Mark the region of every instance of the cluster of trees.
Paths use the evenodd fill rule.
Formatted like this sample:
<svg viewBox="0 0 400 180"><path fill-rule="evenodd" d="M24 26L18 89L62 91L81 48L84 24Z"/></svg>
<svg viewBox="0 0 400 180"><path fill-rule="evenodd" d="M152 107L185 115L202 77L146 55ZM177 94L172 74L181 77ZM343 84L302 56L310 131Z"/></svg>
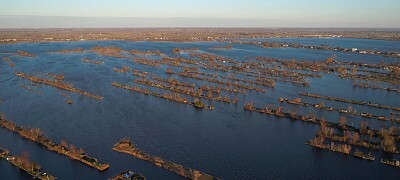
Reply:
<svg viewBox="0 0 400 180"><path fill-rule="evenodd" d="M69 144L65 141L67 140L61 140L60 145L63 148L68 150L68 152L76 156L78 156L85 153L83 149L81 148L77 149L79 148L76 148L73 144Z"/></svg>
<svg viewBox="0 0 400 180"><path fill-rule="evenodd" d="M201 102L197 97L194 101L194 106L199 108L203 108L204 106L203 102Z"/></svg>
<svg viewBox="0 0 400 180"><path fill-rule="evenodd" d="M390 74L388 75L394 78L399 79L400 77L400 67L396 66L390 66L389 68Z"/></svg>
<svg viewBox="0 0 400 180"><path fill-rule="evenodd" d="M30 161L30 157L28 152L23 152L20 156L16 156L14 160L13 160L15 164L19 166L23 169L27 170L31 172L33 172L37 170L40 170L41 166L35 163Z"/></svg>
<svg viewBox="0 0 400 180"><path fill-rule="evenodd" d="M104 56L107 56L120 58L124 57L119 53L123 51L121 48L113 46L109 46L103 47L97 46L92 48L91 49L91 50L100 54Z"/></svg>

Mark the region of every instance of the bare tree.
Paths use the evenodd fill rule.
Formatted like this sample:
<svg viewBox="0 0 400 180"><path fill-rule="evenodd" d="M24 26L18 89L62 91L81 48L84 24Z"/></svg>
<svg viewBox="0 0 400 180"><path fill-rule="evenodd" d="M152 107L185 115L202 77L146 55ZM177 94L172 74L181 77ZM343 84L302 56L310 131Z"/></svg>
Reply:
<svg viewBox="0 0 400 180"><path fill-rule="evenodd" d="M340 115L339 121L339 125L342 125L340 126L345 127L346 123L346 121L347 121L345 117L341 116Z"/></svg>
<svg viewBox="0 0 400 180"><path fill-rule="evenodd" d="M62 139L64 140L61 140L60 145L66 148L68 148L68 142L67 144L66 140Z"/></svg>
<svg viewBox="0 0 400 180"><path fill-rule="evenodd" d="M369 145L371 142L372 138L375 134L372 130L368 130L367 133L369 136Z"/></svg>

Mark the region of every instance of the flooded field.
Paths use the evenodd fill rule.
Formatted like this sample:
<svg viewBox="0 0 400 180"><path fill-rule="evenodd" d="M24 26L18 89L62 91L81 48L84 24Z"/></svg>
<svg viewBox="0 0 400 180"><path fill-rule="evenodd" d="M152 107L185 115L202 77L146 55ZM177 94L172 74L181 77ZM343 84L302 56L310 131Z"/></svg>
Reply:
<svg viewBox="0 0 400 180"><path fill-rule="evenodd" d="M345 125L360 129L361 122L367 122L370 129L398 127L400 101L399 82L382 79L390 71L384 66L399 65L400 59L375 55L284 47L270 48L247 44L231 44L219 42L184 42L81 41L77 42L30 43L0 45L0 112L4 113L8 120L25 127L40 128L46 137L57 142L64 140L84 149L86 153L110 165L109 169L101 171L53 152L4 128L0 128L0 143L16 155L29 150L31 160L41 165L46 171L60 179L107 179L125 170L130 169L151 179L185 179L179 175L132 156L112 150L114 144L126 136L136 147L147 153L221 179L291 179L295 177L303 179L397 179L400 174L399 168L381 163L381 159L400 159L398 154L353 146L352 152L356 149L374 153L376 161L367 161L353 156L315 148L304 144L314 138L321 125L291 118L244 110L245 105L249 103L258 108L281 109L285 112L311 116L341 125L339 120L342 115L346 120ZM399 51L400 43L390 41L355 39L259 39L255 41L287 42L315 45L324 45L385 51ZM0 161L1 179L28 179L27 175L5 161ZM386 105L393 109L388 109L303 96L299 92ZM331 111L309 106L280 102L279 98L296 99L314 105L320 103L327 107L333 107L339 111ZM379 88L361 87L354 85L367 82ZM304 63L301 69L294 67L292 60ZM350 64L335 62L354 62L370 66L361 67ZM372 114L377 118L369 118L360 114L364 112ZM42 78L33 80L17 73ZM325 62L316 72L316 62ZM204 107L197 108L196 100L200 100ZM366 81L359 79L363 75L369 77ZM371 141L381 142L378 136ZM349 113L337 112L351 109ZM343 129L334 129L340 134ZM333 62L328 62L329 57Z"/></svg>

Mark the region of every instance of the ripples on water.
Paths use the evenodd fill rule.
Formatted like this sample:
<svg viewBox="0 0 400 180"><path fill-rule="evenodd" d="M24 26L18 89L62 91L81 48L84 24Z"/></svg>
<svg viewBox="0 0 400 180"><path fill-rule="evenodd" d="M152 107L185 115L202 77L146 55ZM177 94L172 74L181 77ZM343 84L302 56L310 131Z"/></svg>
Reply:
<svg viewBox="0 0 400 180"><path fill-rule="evenodd" d="M215 43L128 42L122 41L104 41L100 42L77 42L0 45L0 53L21 50L35 53L38 57L32 58L11 56L17 66L10 68L5 61L0 61L0 99L5 101L0 106L0 111L5 112L9 119L19 124L39 128L51 139L58 141L65 139L70 143L83 148L90 155L110 164L110 169L104 172L100 172L87 166L47 150L4 129L0 129L0 143L16 154L28 150L33 161L37 162L50 173L61 179L106 179L126 169L130 169L143 174L149 179L180 179L180 176L125 154L118 153L111 150L113 144L123 137L130 137L137 146L144 151L223 179L365 179L398 179L400 172L396 168L383 165L379 162L380 156L373 163L340 154L326 151L319 151L303 144L313 137L319 126L243 111L244 101L253 101L257 107L269 104L276 104L279 97L296 98L299 91L304 91L358 100L365 100L399 107L399 94L377 90L353 88L351 80L339 79L332 75L326 75L321 79L310 79L312 87L307 87L278 83L275 89L270 89L265 93L248 92L246 96L239 95L239 105L225 104L221 102L210 102L216 106L215 111L201 111L188 106L112 87L111 82L116 81L131 84L132 76L113 72L113 67L119 68L125 65L141 70L155 73L159 76L166 78L165 67L152 67L136 64L128 59L105 57L91 52L64 54L47 53L53 50L79 48L90 49L91 47L113 45L128 50L159 50L170 56L176 56L171 53L172 48L199 47L202 51L213 53L238 60L244 60L244 57L264 56L290 59L323 60L335 53L339 59L366 62L395 61L395 59L368 55L326 51L287 48L269 49L247 45L233 45L234 49L230 51L209 49L210 47L225 44ZM44 85L37 89L44 94L39 95L20 88L19 84L29 82L12 75L13 70L29 73L40 72L63 73L66 81L72 83L75 87L106 97L101 101L93 100L76 94L63 91ZM283 39L282 41L335 45L346 47L361 44L365 47L389 48L393 42L365 40L339 39L331 40L307 39ZM29 177L4 161L0 161L1 179L25 179ZM338 115L334 113L316 111L315 113L332 121L337 121ZM389 113L378 109L353 105L356 110L377 113ZM96 65L81 62L82 57L104 61L105 65ZM65 98L59 92L69 94L75 103L70 106L64 102ZM294 107L303 112L315 111L311 108L283 105L287 107ZM324 104L346 108L348 105L327 101ZM368 120L372 126L381 127L382 123L375 120ZM304 101L315 103L321 101L312 98L302 97ZM352 118L349 122L357 126L360 118ZM174 77L181 81L190 81L189 79ZM7 56L1 53L0 58Z"/></svg>

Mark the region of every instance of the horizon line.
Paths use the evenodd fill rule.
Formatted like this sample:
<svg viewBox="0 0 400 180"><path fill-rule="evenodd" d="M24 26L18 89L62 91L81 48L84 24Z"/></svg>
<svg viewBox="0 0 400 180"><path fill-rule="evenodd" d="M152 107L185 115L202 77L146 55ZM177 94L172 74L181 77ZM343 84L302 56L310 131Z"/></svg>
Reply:
<svg viewBox="0 0 400 180"><path fill-rule="evenodd" d="M206 26L202 27L196 26L191 27L189 26L162 26L164 27L156 26L152 27L152 26L144 27L0 27L0 29L345 29L343 30L350 29L348 30L357 29L369 29L374 30L385 29L400 30L400 27L343 27L338 27L340 26L332 27L294 27L286 26L288 27L281 26L273 27L275 26L257 27L232 27L228 26L226 27L222 26L220 27Z"/></svg>
<svg viewBox="0 0 400 180"><path fill-rule="evenodd" d="M242 18L240 17L224 18L198 17L183 17L179 16L173 17L150 17L132 16L80 16L62 15L0 15L1 16L20 16L39 17L62 17L81 18L139 18L158 19L173 19L177 18L188 19L216 19L235 20L279 20L281 19L276 19L258 18ZM285 21L287 20L283 20L281 21Z"/></svg>

